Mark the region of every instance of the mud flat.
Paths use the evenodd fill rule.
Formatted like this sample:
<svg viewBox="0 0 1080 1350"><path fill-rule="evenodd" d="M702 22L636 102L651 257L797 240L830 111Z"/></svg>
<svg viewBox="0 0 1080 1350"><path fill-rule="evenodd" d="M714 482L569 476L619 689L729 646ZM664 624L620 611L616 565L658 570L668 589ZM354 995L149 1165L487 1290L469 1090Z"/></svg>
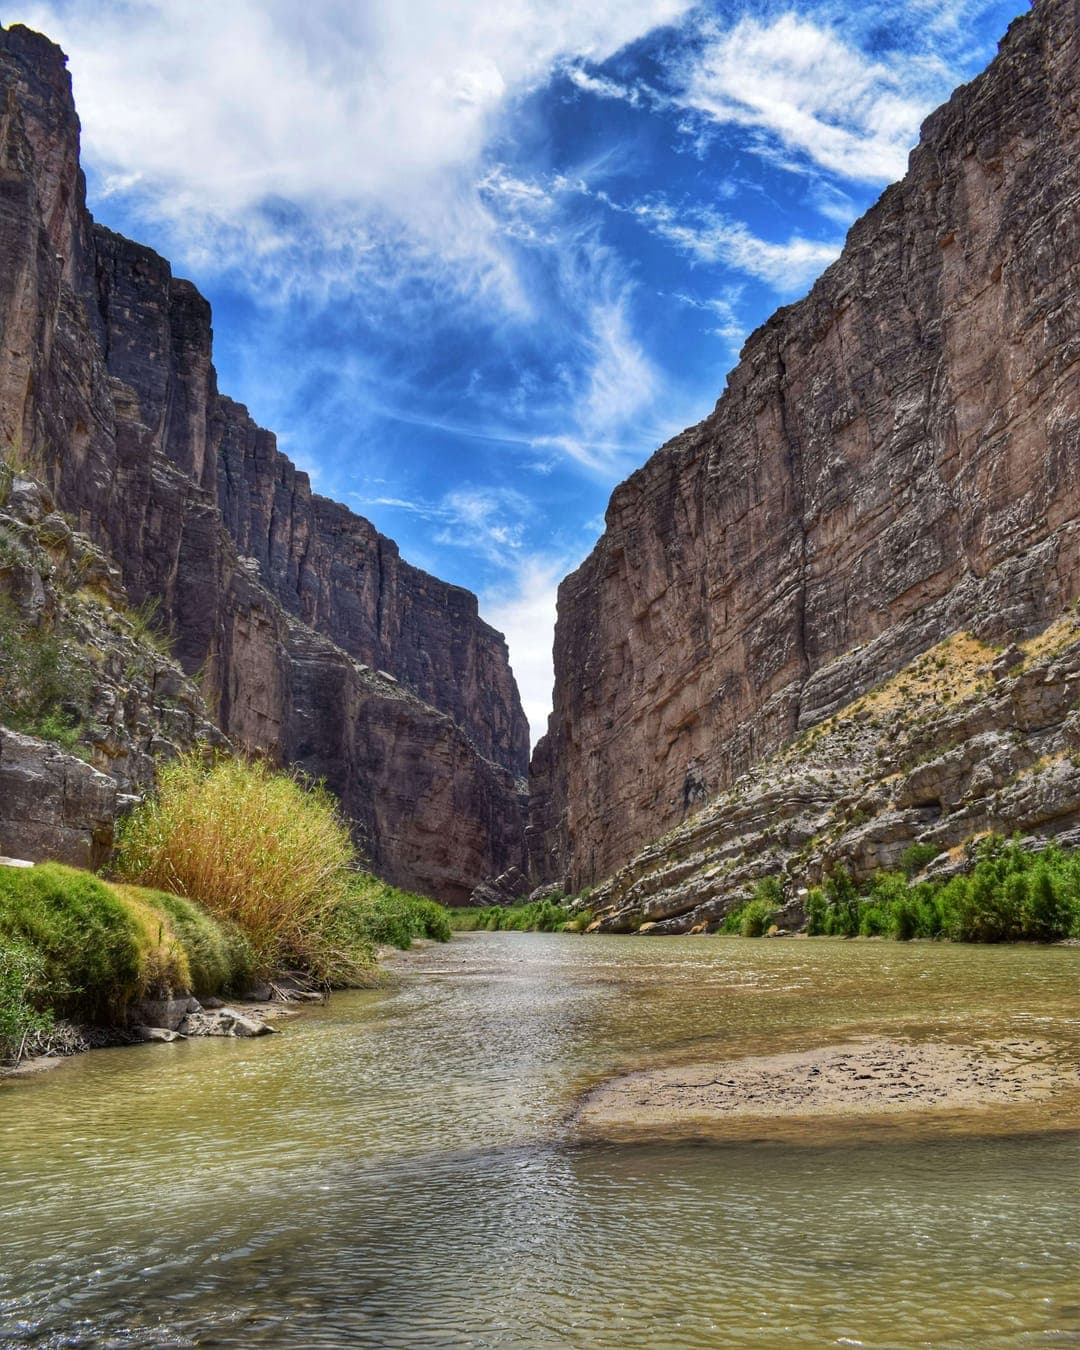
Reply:
<svg viewBox="0 0 1080 1350"><path fill-rule="evenodd" d="M609 1136L645 1132L662 1134L713 1130L727 1122L821 1120L867 1122L878 1116L994 1110L1053 1099L1080 1084L1080 1071L1075 1064L1062 1064L1057 1048L1038 1040L1012 1040L967 1047L943 1041L912 1042L880 1037L824 1046L817 1049L643 1070L606 1081L584 1095L573 1121L586 1134ZM1053 1128L1060 1124L1055 1112L1046 1119Z"/></svg>

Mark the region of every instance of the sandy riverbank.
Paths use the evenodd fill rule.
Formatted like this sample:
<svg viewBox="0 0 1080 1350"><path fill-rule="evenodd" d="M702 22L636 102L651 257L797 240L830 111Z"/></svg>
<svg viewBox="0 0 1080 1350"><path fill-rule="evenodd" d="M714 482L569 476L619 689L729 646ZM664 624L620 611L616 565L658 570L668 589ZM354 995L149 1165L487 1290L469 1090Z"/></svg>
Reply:
<svg viewBox="0 0 1080 1350"><path fill-rule="evenodd" d="M599 1085L583 1097L575 1116L575 1124L587 1134L609 1135L654 1130L660 1133L690 1131L742 1120L863 1119L907 1113L945 1112L1004 1107L1047 1100L1079 1080L1076 1065L1063 1070L1050 1045L1034 1040L1014 1040L971 1047L941 1042L916 1043L880 1037L826 1046L813 1050L654 1069L627 1074Z"/></svg>

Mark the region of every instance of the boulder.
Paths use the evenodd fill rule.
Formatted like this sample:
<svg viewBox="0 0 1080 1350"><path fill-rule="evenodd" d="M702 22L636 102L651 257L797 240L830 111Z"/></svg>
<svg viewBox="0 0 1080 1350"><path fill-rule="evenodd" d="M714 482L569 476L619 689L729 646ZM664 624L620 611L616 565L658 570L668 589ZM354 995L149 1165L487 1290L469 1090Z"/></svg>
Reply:
<svg viewBox="0 0 1080 1350"><path fill-rule="evenodd" d="M246 1016L226 1007L214 1012L194 1012L185 1016L178 1028L182 1035L190 1037L220 1037L249 1038L271 1034L274 1029L265 1022L251 1016Z"/></svg>

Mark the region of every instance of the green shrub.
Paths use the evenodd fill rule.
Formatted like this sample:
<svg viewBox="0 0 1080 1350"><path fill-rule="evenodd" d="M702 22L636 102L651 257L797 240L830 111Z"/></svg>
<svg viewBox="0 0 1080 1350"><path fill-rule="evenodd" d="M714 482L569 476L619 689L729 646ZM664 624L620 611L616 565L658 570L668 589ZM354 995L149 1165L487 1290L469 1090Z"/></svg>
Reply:
<svg viewBox="0 0 1080 1350"><path fill-rule="evenodd" d="M927 843L913 843L902 852L900 862L901 871L909 878L920 871L943 852L938 845Z"/></svg>
<svg viewBox="0 0 1080 1350"><path fill-rule="evenodd" d="M250 943L255 973L265 977L294 964L330 981L348 974L340 966L345 953L325 938L335 912L348 902L350 871L356 855L347 829L326 789L258 762L222 757L209 766L196 751L177 758L159 770L158 793L135 809L121 825L116 868L124 879L194 900L217 918L238 924Z"/></svg>
<svg viewBox="0 0 1080 1350"><path fill-rule="evenodd" d="M14 730L58 743L68 750L74 747L91 706L92 679L87 661L75 644L24 621L8 596L0 596L0 721Z"/></svg>
<svg viewBox="0 0 1080 1350"><path fill-rule="evenodd" d="M808 924L807 931L810 936L824 935L827 931L828 903L824 892L821 888L815 887L809 890L806 902L807 920Z"/></svg>
<svg viewBox="0 0 1080 1350"><path fill-rule="evenodd" d="M450 916L445 908L429 898L400 890L367 873L357 873L351 879L348 899L330 915L326 931L331 941L371 952L378 946L390 946L407 950L414 940L423 938L444 942L451 938Z"/></svg>
<svg viewBox="0 0 1080 1350"><path fill-rule="evenodd" d="M494 906L483 909L456 908L449 911L450 925L456 931L560 931L572 922L579 932L592 918L591 913L579 927L579 921L584 915L572 916L567 905L548 899L523 905L506 907Z"/></svg>
<svg viewBox="0 0 1080 1350"><path fill-rule="evenodd" d="M47 987L45 962L39 952L24 943L0 934L0 1062L18 1057L26 1036L35 1031L47 1031L52 1024L52 1012L41 1005Z"/></svg>
<svg viewBox="0 0 1080 1350"><path fill-rule="evenodd" d="M739 935L746 938L763 937L772 922L775 908L765 900L756 897L746 904L739 913Z"/></svg>
<svg viewBox="0 0 1080 1350"><path fill-rule="evenodd" d="M1021 906L1021 925L1024 937L1036 941L1052 941L1071 932L1073 914L1069 899L1069 874L1056 876L1050 864L1044 860L1033 869Z"/></svg>
<svg viewBox="0 0 1080 1350"><path fill-rule="evenodd" d="M835 936L856 936L859 930L859 899L857 890L846 868L840 864L825 881L824 890L828 908L826 919L826 933Z"/></svg>
<svg viewBox="0 0 1080 1350"><path fill-rule="evenodd" d="M861 905L859 909L859 935L865 937L884 936L890 930L890 915L882 906L869 902Z"/></svg>
<svg viewBox="0 0 1080 1350"><path fill-rule="evenodd" d="M848 936L884 933L899 940L945 938L967 942L1052 941L1080 934L1080 857L1052 847L1038 854L1025 851L1016 842L989 835L978 847L970 874L913 882L902 873L879 872L859 890L841 868L829 879L823 892L812 892L808 898L808 932Z"/></svg>
<svg viewBox="0 0 1080 1350"><path fill-rule="evenodd" d="M143 966L140 954L145 942L139 925L121 901L104 883L87 873L52 863L26 869L0 868L0 940L34 952L38 964L33 996L39 1010L91 1020L114 1017L141 991Z"/></svg>
<svg viewBox="0 0 1080 1350"><path fill-rule="evenodd" d="M332 945L365 953L369 963L373 963L376 946L394 946L406 951L419 937L438 942L450 942L450 916L445 908L427 896L399 890L367 872L357 872L351 876L347 899L330 916L324 931Z"/></svg>

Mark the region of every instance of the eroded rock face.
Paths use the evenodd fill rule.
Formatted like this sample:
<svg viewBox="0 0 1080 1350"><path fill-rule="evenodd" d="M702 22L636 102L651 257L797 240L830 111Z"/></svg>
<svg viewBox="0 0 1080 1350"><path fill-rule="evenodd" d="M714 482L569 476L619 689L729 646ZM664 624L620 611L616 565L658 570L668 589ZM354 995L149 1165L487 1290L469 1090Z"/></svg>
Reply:
<svg viewBox="0 0 1080 1350"><path fill-rule="evenodd" d="M0 727L0 853L24 859L47 859L94 870L106 861L112 849L117 805L117 781L54 745Z"/></svg>
<svg viewBox="0 0 1080 1350"><path fill-rule="evenodd" d="M875 689L821 721L777 753L760 761L721 794L639 852L595 889L586 902L600 931L663 934L713 930L726 915L746 902L762 877L775 878L783 894L782 927L796 927L805 919L801 898L841 863L858 883L880 870L898 869L909 846L920 844L931 859L927 872L942 876L970 866L973 843L987 833L1025 837L1028 847L1080 846L1080 614L1072 610L1028 641L1007 661L966 633L952 636Z"/></svg>
<svg viewBox="0 0 1080 1350"><path fill-rule="evenodd" d="M782 309L751 336L713 414L665 446L611 496L604 534L585 563L560 587L554 711L532 766L530 836L533 877L564 879L573 890L613 872L643 846L717 796L753 764L950 634L965 629L994 642L1028 634L1063 610L1080 588L1080 166L1077 97L1080 39L1073 0L1044 0L1013 25L993 66L928 119L906 175L853 227L842 255L801 303Z"/></svg>
<svg viewBox="0 0 1080 1350"><path fill-rule="evenodd" d="M0 34L0 441L47 482L59 505L114 560L132 603L159 596L183 669L195 673L223 731L237 744L301 764L339 794L374 865L391 881L450 900L463 899L480 878L523 863L521 779L526 767L529 736L502 637L478 618L475 597L412 568L370 523L319 496L242 407L219 394L211 359L210 305L158 255L93 223L78 162L78 126L62 52L42 36L16 25Z"/></svg>

